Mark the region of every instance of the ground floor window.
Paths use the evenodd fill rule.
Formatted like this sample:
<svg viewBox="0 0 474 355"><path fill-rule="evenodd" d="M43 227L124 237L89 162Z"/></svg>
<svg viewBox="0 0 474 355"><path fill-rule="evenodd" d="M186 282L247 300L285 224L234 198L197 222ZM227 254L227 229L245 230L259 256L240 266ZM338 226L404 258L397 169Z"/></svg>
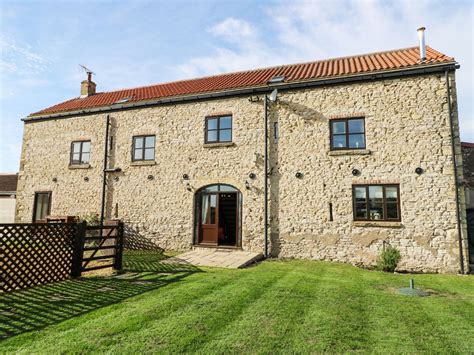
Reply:
<svg viewBox="0 0 474 355"><path fill-rule="evenodd" d="M45 220L48 215L50 214L51 206L51 192L37 192L36 191L34 200L33 217L33 222L36 222L41 220Z"/></svg>
<svg viewBox="0 0 474 355"><path fill-rule="evenodd" d="M353 185L353 200L354 220L358 221L359 220L365 221L369 220L392 221L400 221L400 202L399 185L391 184L387 185Z"/></svg>

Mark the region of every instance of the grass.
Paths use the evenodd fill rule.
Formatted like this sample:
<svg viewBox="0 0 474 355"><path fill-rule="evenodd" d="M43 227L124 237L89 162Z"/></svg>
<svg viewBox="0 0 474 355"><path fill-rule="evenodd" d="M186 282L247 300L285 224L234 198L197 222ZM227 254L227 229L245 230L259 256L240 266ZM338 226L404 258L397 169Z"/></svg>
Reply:
<svg viewBox="0 0 474 355"><path fill-rule="evenodd" d="M163 264L160 257L151 253L129 255L125 260L126 273L118 277L94 277L62 282L0 296L0 353L21 352L25 353L76 352L165 353L188 352L211 353L236 352L243 353L336 352L473 353L474 346L474 278L470 276L442 275L402 275L363 270L348 265L310 261L267 261L245 270L209 269ZM397 295L394 289L407 286L410 277L415 277L416 286L431 291L432 296L421 298Z"/></svg>

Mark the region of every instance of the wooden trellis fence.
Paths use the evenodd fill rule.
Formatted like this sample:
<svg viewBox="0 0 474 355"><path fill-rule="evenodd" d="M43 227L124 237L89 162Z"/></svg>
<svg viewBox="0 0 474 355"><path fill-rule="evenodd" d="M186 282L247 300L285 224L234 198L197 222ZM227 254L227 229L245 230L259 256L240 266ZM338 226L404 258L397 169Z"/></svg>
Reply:
<svg viewBox="0 0 474 355"><path fill-rule="evenodd" d="M95 226L88 226L84 223L23 224L0 224L0 292L10 291L63 280L68 278L81 276L82 272L110 267L121 269L121 264L123 248L123 223L119 222L113 225Z"/></svg>

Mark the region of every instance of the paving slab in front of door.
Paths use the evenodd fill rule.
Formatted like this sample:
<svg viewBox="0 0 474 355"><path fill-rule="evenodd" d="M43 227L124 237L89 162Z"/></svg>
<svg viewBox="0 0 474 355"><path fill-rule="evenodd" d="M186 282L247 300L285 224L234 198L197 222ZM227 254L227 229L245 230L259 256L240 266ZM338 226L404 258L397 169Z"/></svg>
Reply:
<svg viewBox="0 0 474 355"><path fill-rule="evenodd" d="M232 268L243 268L259 260L263 259L263 255L259 253L249 252L239 250L207 248L197 248L193 250L162 261L165 263L191 264L197 266Z"/></svg>

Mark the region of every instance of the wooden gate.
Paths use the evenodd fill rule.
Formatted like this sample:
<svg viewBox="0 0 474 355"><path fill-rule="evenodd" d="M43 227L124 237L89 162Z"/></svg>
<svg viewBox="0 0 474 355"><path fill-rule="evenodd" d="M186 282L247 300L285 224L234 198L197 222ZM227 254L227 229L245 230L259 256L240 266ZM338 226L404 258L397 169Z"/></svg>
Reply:
<svg viewBox="0 0 474 355"><path fill-rule="evenodd" d="M72 277L79 277L85 272L107 268L113 268L117 270L122 269L123 240L124 232L124 227L122 222L111 221L108 224L96 226L88 226L82 223L79 228L79 237L77 241L77 251L75 260L73 260L73 264Z"/></svg>

